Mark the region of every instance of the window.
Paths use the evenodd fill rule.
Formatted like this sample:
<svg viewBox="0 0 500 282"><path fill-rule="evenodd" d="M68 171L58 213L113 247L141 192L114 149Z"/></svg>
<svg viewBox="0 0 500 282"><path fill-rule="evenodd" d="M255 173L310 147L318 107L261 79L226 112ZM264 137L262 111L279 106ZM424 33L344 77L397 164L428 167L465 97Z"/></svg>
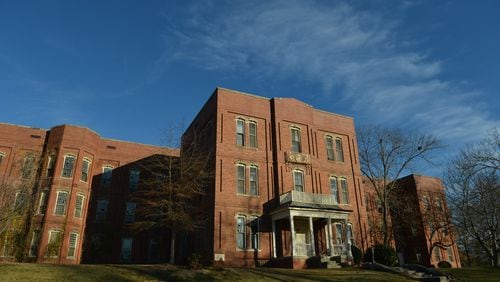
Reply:
<svg viewBox="0 0 500 282"><path fill-rule="evenodd" d="M325 139L327 154L327 159L330 160L335 160L334 154L333 143L333 137L331 136L326 136L326 141Z"/></svg>
<svg viewBox="0 0 500 282"><path fill-rule="evenodd" d="M241 119L237 119L236 124L236 137L237 145L244 146L245 144L245 121Z"/></svg>
<svg viewBox="0 0 500 282"><path fill-rule="evenodd" d="M429 199L427 195L423 195L422 198L423 204L426 209L429 209L430 208L430 204Z"/></svg>
<svg viewBox="0 0 500 282"><path fill-rule="evenodd" d="M138 170L130 170L129 175L129 190L132 191L136 191L138 186L140 174L140 171Z"/></svg>
<svg viewBox="0 0 500 282"><path fill-rule="evenodd" d="M292 127L291 130L292 148L292 152L295 152L300 153L301 151L301 142L300 129L295 127Z"/></svg>
<svg viewBox="0 0 500 282"><path fill-rule="evenodd" d="M113 166L104 166L103 168L103 172L101 176L101 186L105 188L109 187L111 183L112 177Z"/></svg>
<svg viewBox="0 0 500 282"><path fill-rule="evenodd" d="M443 211L443 204L441 198L442 197L437 196L435 202L436 200L436 206L438 211Z"/></svg>
<svg viewBox="0 0 500 282"><path fill-rule="evenodd" d="M258 250L260 246L259 234L260 230L260 219L256 217L253 217L250 224L251 229L250 227L251 248L255 250Z"/></svg>
<svg viewBox="0 0 500 282"><path fill-rule="evenodd" d="M78 233L76 232L71 232L69 238L68 250L67 255L68 258L73 258L75 257L78 240Z"/></svg>
<svg viewBox="0 0 500 282"><path fill-rule="evenodd" d="M448 261L450 262L454 262L453 254L452 249L453 248L449 247L447 249Z"/></svg>
<svg viewBox="0 0 500 282"><path fill-rule="evenodd" d="M435 247L434 250L434 258L436 262L440 262L441 261L441 257L439 248L437 247Z"/></svg>
<svg viewBox="0 0 500 282"><path fill-rule="evenodd" d="M54 212L55 215L64 215L66 212L66 208L68 196L68 192L64 191L58 191L57 194L56 204Z"/></svg>
<svg viewBox="0 0 500 282"><path fill-rule="evenodd" d="M30 244L29 255L30 257L34 257L37 256L38 251L38 247L40 236L40 230L34 230L32 234L32 239Z"/></svg>
<svg viewBox="0 0 500 282"><path fill-rule="evenodd" d="M132 238L122 238L121 258L121 261L124 262L129 262L131 261L132 249L132 242L133 242Z"/></svg>
<svg viewBox="0 0 500 282"><path fill-rule="evenodd" d="M2 161L5 156L5 153L1 152L0 153L0 166L2 162Z"/></svg>
<svg viewBox="0 0 500 282"><path fill-rule="evenodd" d="M80 218L82 217L82 213L84 201L84 197L82 194L78 194L76 197L76 199L74 215L75 218Z"/></svg>
<svg viewBox="0 0 500 282"><path fill-rule="evenodd" d="M257 124L254 122L250 122L249 125L249 146L253 148L257 148Z"/></svg>
<svg viewBox="0 0 500 282"><path fill-rule="evenodd" d="M246 217L244 216L238 216L237 219L236 238L237 244L237 248L240 249L246 249Z"/></svg>
<svg viewBox="0 0 500 282"><path fill-rule="evenodd" d="M347 184L347 180L345 178L341 178L340 181L341 190L342 194L342 203L347 204L349 203L348 190Z"/></svg>
<svg viewBox="0 0 500 282"><path fill-rule="evenodd" d="M65 155L64 158L64 162L63 166L62 177L69 178L71 178L73 173L73 170L76 159L76 157L72 155Z"/></svg>
<svg viewBox="0 0 500 282"><path fill-rule="evenodd" d="M24 206L26 198L26 196L24 192L16 192L15 196L13 209L17 212L21 212Z"/></svg>
<svg viewBox="0 0 500 282"><path fill-rule="evenodd" d="M80 180L86 182L88 181L88 176L90 168L91 161L88 159L84 159L82 163L81 173L81 177Z"/></svg>
<svg viewBox="0 0 500 282"><path fill-rule="evenodd" d="M33 155L29 155L24 158L22 170L22 176L21 174L22 179L29 179L32 173L34 166L35 159Z"/></svg>
<svg viewBox="0 0 500 282"><path fill-rule="evenodd" d="M421 263L422 261L421 253L416 253L416 257L417 263Z"/></svg>
<svg viewBox="0 0 500 282"><path fill-rule="evenodd" d="M101 222L105 221L106 217L108 204L108 200L98 200L97 202L96 221L97 222Z"/></svg>
<svg viewBox="0 0 500 282"><path fill-rule="evenodd" d="M304 192L304 177L303 172L299 170L295 170L294 172L293 170L294 182L294 190L297 191Z"/></svg>
<svg viewBox="0 0 500 282"><path fill-rule="evenodd" d="M344 161L343 148L342 143L342 139L339 137L338 136L335 140L336 146L336 158L337 156L336 160L343 162Z"/></svg>
<svg viewBox="0 0 500 282"><path fill-rule="evenodd" d="M250 166L250 175L249 179L250 187L250 195L258 195L258 167L254 166Z"/></svg>
<svg viewBox="0 0 500 282"><path fill-rule="evenodd" d="M47 248L47 256L52 257L56 257L60 254L59 253L61 242L61 231L57 230L50 230L49 233Z"/></svg>
<svg viewBox="0 0 500 282"><path fill-rule="evenodd" d="M46 213L45 212L47 207L47 191L41 191L40 195L38 208L37 213L42 215Z"/></svg>
<svg viewBox="0 0 500 282"><path fill-rule="evenodd" d="M245 194L246 190L245 192L245 165L239 164L237 166L237 193L240 194Z"/></svg>
<svg viewBox="0 0 500 282"><path fill-rule="evenodd" d="M49 157L48 155L47 165L46 176L48 177L52 177L53 175L55 164L55 160L56 156L54 155L50 155Z"/></svg>
<svg viewBox="0 0 500 282"><path fill-rule="evenodd" d="M336 223L335 226L335 240L336 244L341 244L343 243L342 236L342 230L343 232L342 224L338 223Z"/></svg>
<svg viewBox="0 0 500 282"><path fill-rule="evenodd" d="M128 202L126 203L125 220L124 218L125 223L130 223L134 222L135 219L135 215L136 203Z"/></svg>
<svg viewBox="0 0 500 282"><path fill-rule="evenodd" d="M352 224L348 224L347 227L346 234L347 240L352 244L350 245L354 245L354 240L352 228Z"/></svg>
<svg viewBox="0 0 500 282"><path fill-rule="evenodd" d="M339 203L338 190L337 178L335 177L331 177L330 180L330 190L333 200L335 203Z"/></svg>

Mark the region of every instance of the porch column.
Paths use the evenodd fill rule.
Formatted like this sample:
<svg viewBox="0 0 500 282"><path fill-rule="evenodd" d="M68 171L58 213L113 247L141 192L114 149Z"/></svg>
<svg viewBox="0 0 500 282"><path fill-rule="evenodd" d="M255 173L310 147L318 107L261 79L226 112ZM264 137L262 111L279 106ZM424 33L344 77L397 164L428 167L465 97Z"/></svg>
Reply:
<svg viewBox="0 0 500 282"><path fill-rule="evenodd" d="M331 222L331 218L328 218L327 221L328 222L325 230L326 236L327 249L327 253L330 257L331 255L331 251L332 247L331 240L331 232L330 228Z"/></svg>
<svg viewBox="0 0 500 282"><path fill-rule="evenodd" d="M314 236L313 223L312 217L309 217L309 222L310 240L311 248L312 252L312 256L314 256L316 255L315 246Z"/></svg>
<svg viewBox="0 0 500 282"><path fill-rule="evenodd" d="M332 239L331 218L328 218L327 225L327 229L329 234L328 239L328 243L330 246L329 255L332 256L333 256L333 244Z"/></svg>
<svg viewBox="0 0 500 282"><path fill-rule="evenodd" d="M295 233L294 224L294 220L292 215L290 215L290 222L291 240L291 254L293 257L296 253L294 241L295 241Z"/></svg>
<svg viewBox="0 0 500 282"><path fill-rule="evenodd" d="M277 257L276 246L276 231L275 222L276 221L272 220L272 240L273 254L273 258L275 258Z"/></svg>
<svg viewBox="0 0 500 282"><path fill-rule="evenodd" d="M345 254L346 254L348 258L352 258L351 244L350 239L347 235L348 234L347 230L348 228L348 224L347 219L344 219L343 224L344 222L344 232L342 232L346 235L344 236L345 244Z"/></svg>

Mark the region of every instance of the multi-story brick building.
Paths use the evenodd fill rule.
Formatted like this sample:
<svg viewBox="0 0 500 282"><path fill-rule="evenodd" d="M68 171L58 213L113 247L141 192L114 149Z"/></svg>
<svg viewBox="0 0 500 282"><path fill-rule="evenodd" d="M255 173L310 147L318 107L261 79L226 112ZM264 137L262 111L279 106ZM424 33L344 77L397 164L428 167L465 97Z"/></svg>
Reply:
<svg viewBox="0 0 500 282"><path fill-rule="evenodd" d="M354 122L352 118L323 111L291 98L266 98L221 88L217 88L183 135L183 141L202 134L204 140L202 150L211 156L208 167L212 174L206 185L206 194L203 201L207 206L208 220L203 230L178 239L177 258L181 261L191 253L202 253L205 258L231 266L246 266L269 265L299 268L313 265L320 257L348 262L351 256L350 245L355 245L363 251L372 244L367 225L368 218L358 156ZM141 188L139 180L149 176L141 170L141 164L154 156L179 156L179 150L106 139L86 128L64 125L45 130L0 124L0 181L7 182L22 175L22 167L14 165L32 151L40 159L35 192L37 199L29 243L34 260L40 262L79 263L84 249L84 262L148 262L165 261L168 245L164 240L169 238L146 232L139 234L130 233L125 226L133 221L136 204L128 195ZM8 245L8 237L4 238L3 247ZM62 246L54 249L52 245Z"/></svg>
<svg viewBox="0 0 500 282"><path fill-rule="evenodd" d="M413 174L401 178L396 181L398 187L396 191L390 217L391 243L396 249L400 263L415 263L430 266L437 266L440 261L448 261L452 267L461 267L459 252L454 239L449 211L446 205L444 187L440 179L432 177ZM373 188L367 181L362 185L367 211L367 220L363 224L367 230L367 241L371 245L380 244L382 240L380 224L382 215L380 203L377 199Z"/></svg>
<svg viewBox="0 0 500 282"><path fill-rule="evenodd" d="M178 150L102 138L94 132L86 128L66 125L58 126L45 130L5 124L0 124L0 182L3 189L10 187L16 198L15 202L19 202L22 197L27 205L32 197L32 221L29 228L29 246L28 255L32 261L58 263L80 263L86 225L89 218L95 218L95 212L89 213L90 202L99 203L102 217L115 225L114 234L120 235L120 226L123 221L125 211L128 207L124 201L129 185L138 178L139 170L127 170L135 163L156 154L179 155ZM0 257L12 257L11 239L6 232L0 245ZM27 180L32 187L24 191L20 189ZM96 193L108 189L108 198L101 198L102 193ZM122 244L120 237L115 242L119 249Z"/></svg>

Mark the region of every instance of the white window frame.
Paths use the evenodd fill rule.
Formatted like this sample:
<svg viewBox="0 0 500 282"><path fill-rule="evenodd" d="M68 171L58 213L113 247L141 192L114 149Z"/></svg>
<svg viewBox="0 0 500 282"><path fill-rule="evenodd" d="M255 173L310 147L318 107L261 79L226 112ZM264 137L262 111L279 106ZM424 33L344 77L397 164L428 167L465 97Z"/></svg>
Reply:
<svg viewBox="0 0 500 282"><path fill-rule="evenodd" d="M74 217L77 218L82 218L83 214L83 209L85 202L85 195L84 195L80 193L76 195L75 200L75 204ZM80 197L81 199L80 204L79 201L78 200ZM80 208L79 206L80 205Z"/></svg>
<svg viewBox="0 0 500 282"><path fill-rule="evenodd" d="M343 177L341 177L340 179L339 177L341 195L342 203L343 204L349 204L349 194L347 178Z"/></svg>
<svg viewBox="0 0 500 282"><path fill-rule="evenodd" d="M68 245L67 258L73 259L77 258L76 257L78 246L79 233L74 231L75 232L71 232L68 238ZM74 243L72 245L72 236L75 236L74 241L73 241Z"/></svg>
<svg viewBox="0 0 500 282"><path fill-rule="evenodd" d="M90 169L92 162L89 158L84 158L82 162L81 172L80 181L87 183L88 182L88 178L90 173ZM86 166L84 165L87 164Z"/></svg>
<svg viewBox="0 0 500 282"><path fill-rule="evenodd" d="M335 203L338 204L339 204L339 191L338 178L335 176L331 176L330 179L330 192ZM335 187L332 186L334 185Z"/></svg>
<svg viewBox="0 0 500 282"><path fill-rule="evenodd" d="M236 178L237 194L240 195L245 195L246 193L246 165L244 164L238 163L236 166ZM242 175L240 174L242 171Z"/></svg>
<svg viewBox="0 0 500 282"><path fill-rule="evenodd" d="M56 201L55 204L53 214L56 215L61 216L66 215L66 213L69 197L69 192L67 191L57 191ZM61 194L66 194L66 198L64 203L63 204L62 209L62 213L58 213L58 207L62 206L61 205L59 202L59 198Z"/></svg>
<svg viewBox="0 0 500 282"><path fill-rule="evenodd" d="M58 237L59 235L61 240L59 243L59 247L58 251L56 255L50 256L49 257L53 258L58 257L60 256L62 241L62 231L60 230L49 230L47 243L47 247L51 244L52 238L55 235L53 234L58 234ZM47 252L48 254L48 249Z"/></svg>
<svg viewBox="0 0 500 282"><path fill-rule="evenodd" d="M301 129L299 127L293 126L290 128L291 138L291 151L297 153L301 153L302 151L301 133ZM294 140L294 137L297 137L297 140ZM294 132L298 133L295 136ZM297 148L294 147L298 146L297 147Z"/></svg>
<svg viewBox="0 0 500 282"><path fill-rule="evenodd" d="M35 164L35 157L34 155L30 153L25 156L23 160L23 164L21 172L21 178L24 179L29 179L31 176L33 172Z"/></svg>
<svg viewBox="0 0 500 282"><path fill-rule="evenodd" d="M41 230L39 229L35 229L32 233L32 237L30 242L30 246L28 255L31 257L36 257L38 253L39 243L41 232ZM35 249L36 247L36 251Z"/></svg>
<svg viewBox="0 0 500 282"><path fill-rule="evenodd" d="M236 119L236 144L239 146L245 146L246 142L245 143L246 134L245 130L246 124L245 120L241 118L237 118L239 119ZM239 126L242 125L242 127Z"/></svg>
<svg viewBox="0 0 500 282"><path fill-rule="evenodd" d="M249 124L249 143L249 147L253 148L257 148L258 147L257 130L257 122L253 121L250 121ZM254 131L252 134L252 130Z"/></svg>
<svg viewBox="0 0 500 282"><path fill-rule="evenodd" d="M102 168L101 183L101 187L106 188L110 187L112 182L113 174L114 167L110 165L104 165Z"/></svg>
<svg viewBox="0 0 500 282"><path fill-rule="evenodd" d="M253 196L258 196L259 194L259 171L258 166L254 165L250 165L249 168L249 194ZM253 176L251 175L254 174Z"/></svg>
<svg viewBox="0 0 500 282"><path fill-rule="evenodd" d="M245 215L240 215L239 213L236 218L236 248L240 250L245 250L247 247L246 228L246 224L247 224ZM241 236L242 241L241 242L241 246L239 243L239 239Z"/></svg>
<svg viewBox="0 0 500 282"><path fill-rule="evenodd" d="M37 209L37 214L42 215L44 215L46 211L47 207L48 199L48 190L44 190L40 192L40 194L39 201Z"/></svg>
<svg viewBox="0 0 500 282"><path fill-rule="evenodd" d="M334 224L335 228L335 243L338 244L342 244L344 243L343 232L343 225L340 223L336 223Z"/></svg>
<svg viewBox="0 0 500 282"><path fill-rule="evenodd" d="M338 137L336 137L335 140L336 160L342 162L344 162L343 142L342 139L343 138Z"/></svg>
<svg viewBox="0 0 500 282"><path fill-rule="evenodd" d="M250 245L251 249L256 250L260 250L260 224L261 224L259 216L254 215L250 217Z"/></svg>
<svg viewBox="0 0 500 282"><path fill-rule="evenodd" d="M326 154L327 152L327 159L333 161L335 160L334 140L333 136L329 135L326 135L325 140Z"/></svg>
<svg viewBox="0 0 500 282"><path fill-rule="evenodd" d="M52 154L50 155L49 155L47 159L47 163L46 172L45 172L47 177L52 177L54 172L55 163L56 155Z"/></svg>
<svg viewBox="0 0 500 282"><path fill-rule="evenodd" d="M77 158L75 155L71 154L67 154L65 155L64 156L63 167L61 173L61 177L64 178L72 178L74 174L75 166L77 159ZM69 176L64 174L69 170L66 169L66 165L68 165L71 164L71 167L69 171ZM70 163L68 162L67 164L67 159L72 159L74 160Z"/></svg>
<svg viewBox="0 0 500 282"><path fill-rule="evenodd" d="M304 173L302 170L296 169L294 169L292 174L293 176L293 181L294 185L293 190L295 191L304 192L305 190L305 183ZM297 181L296 175L300 175L300 178L302 183L298 184ZM299 190L295 188L300 187L302 188Z"/></svg>

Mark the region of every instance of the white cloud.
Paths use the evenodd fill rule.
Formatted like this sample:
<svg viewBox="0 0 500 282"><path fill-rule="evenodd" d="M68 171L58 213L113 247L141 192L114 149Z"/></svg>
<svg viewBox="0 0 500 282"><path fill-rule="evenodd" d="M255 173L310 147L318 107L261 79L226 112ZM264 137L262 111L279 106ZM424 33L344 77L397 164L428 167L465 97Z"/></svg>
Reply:
<svg viewBox="0 0 500 282"><path fill-rule="evenodd" d="M330 2L296 1L265 1L256 3L230 2L223 6L196 2L187 13L184 20L170 23L165 36L169 58L187 60L201 68L222 70L228 72L246 73L252 76L298 78L321 85L327 95L334 89L341 89L342 99L351 104L353 113L362 113L366 119L375 122L418 126L436 134L448 143L459 140L470 141L478 134L483 134L489 129L500 124L498 120L491 119L475 100L481 93L441 79L442 62L430 59L421 52L409 49L407 42L399 42L396 30L397 20L384 18L381 13L357 10L346 4L334 4Z"/></svg>

